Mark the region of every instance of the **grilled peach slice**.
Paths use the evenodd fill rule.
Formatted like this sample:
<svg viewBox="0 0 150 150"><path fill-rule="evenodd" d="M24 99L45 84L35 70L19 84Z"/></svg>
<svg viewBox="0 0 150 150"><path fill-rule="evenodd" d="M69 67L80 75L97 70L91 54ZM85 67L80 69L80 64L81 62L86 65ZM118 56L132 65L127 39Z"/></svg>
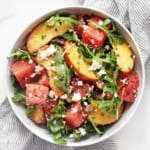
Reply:
<svg viewBox="0 0 150 150"><path fill-rule="evenodd" d="M46 50L49 46L47 45L42 46L38 51L37 56L37 63L44 67L48 72L49 80L49 84L51 88L56 94L58 96L60 96L64 94L64 91L57 86L56 87L55 81L56 80L54 80L56 76L57 76L55 71L52 70L51 66L54 56L50 56L46 58L43 60L42 60L40 56L40 52Z"/></svg>
<svg viewBox="0 0 150 150"><path fill-rule="evenodd" d="M89 69L90 65L91 64L89 64L84 60L82 55L80 53L78 49L78 47L75 43L71 42L65 42L64 46L64 50L63 48L65 55L64 53L65 59L67 63L74 71L78 76L84 80L91 81L95 81L99 80L99 79L93 71Z"/></svg>
<svg viewBox="0 0 150 150"><path fill-rule="evenodd" d="M69 23L65 22L64 22L58 27L60 28L56 30L55 26L49 26L45 24L45 21L39 24L32 30L27 39L27 41L26 46L29 52L32 53L36 52L40 47L46 44L52 40L54 38L60 36L66 32L67 30L71 28L71 25Z"/></svg>
<svg viewBox="0 0 150 150"><path fill-rule="evenodd" d="M97 125L106 125L111 124L117 121L117 117L116 119L115 117L104 112L99 108L95 105L94 104L90 104L89 109L90 109L89 114L90 119L91 117L90 121ZM120 114L123 112L124 108L124 104L122 104L120 108Z"/></svg>
<svg viewBox="0 0 150 150"><path fill-rule="evenodd" d="M134 64L134 60L132 56L132 52L128 45L126 44L128 43L118 44L117 43L113 45L114 50L117 56L117 63L119 67L120 71L125 72L126 72L126 73L131 71L133 68Z"/></svg>

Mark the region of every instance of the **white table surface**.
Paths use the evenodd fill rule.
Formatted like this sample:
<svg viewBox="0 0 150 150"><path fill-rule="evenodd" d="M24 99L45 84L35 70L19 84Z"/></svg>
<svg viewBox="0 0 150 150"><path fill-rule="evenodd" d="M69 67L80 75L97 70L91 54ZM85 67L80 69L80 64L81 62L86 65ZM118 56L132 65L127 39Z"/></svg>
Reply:
<svg viewBox="0 0 150 150"><path fill-rule="evenodd" d="M11 49L12 46L19 34L24 28L27 25L41 14L45 13L52 9L63 6L74 5L79 1L77 0L76 1L70 0L37 0L39 1L33 0L0 0L0 53L1 51L0 60L0 70L1 68L0 77L0 104L5 97L6 97L5 78L5 67L7 60L6 58ZM142 100L139 107L134 116L124 128L120 130L117 134L113 136L118 146L119 150L150 150L150 141L149 143L150 137L150 101L149 97L150 89L150 72L146 74L146 84L144 94L142 98Z"/></svg>

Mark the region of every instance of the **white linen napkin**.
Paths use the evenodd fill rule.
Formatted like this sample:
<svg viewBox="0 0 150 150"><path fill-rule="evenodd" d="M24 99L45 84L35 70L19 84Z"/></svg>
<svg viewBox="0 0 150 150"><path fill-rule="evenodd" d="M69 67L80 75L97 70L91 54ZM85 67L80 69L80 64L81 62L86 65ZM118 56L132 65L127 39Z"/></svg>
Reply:
<svg viewBox="0 0 150 150"><path fill-rule="evenodd" d="M91 6L96 8L101 9L109 13L117 18L131 31L141 50L145 65L147 71L149 67L150 69L150 1L144 0L74 0L75 2L79 4L84 5L91 7ZM48 143L40 139L27 130L18 120L10 107L10 106L7 100L6 99L0 107L0 150L53 150L53 149L57 150L61 149L68 150L77 150L75 149L82 150L117 150L117 141L114 142L114 139L108 139L108 140L91 146L80 148L68 148Z"/></svg>

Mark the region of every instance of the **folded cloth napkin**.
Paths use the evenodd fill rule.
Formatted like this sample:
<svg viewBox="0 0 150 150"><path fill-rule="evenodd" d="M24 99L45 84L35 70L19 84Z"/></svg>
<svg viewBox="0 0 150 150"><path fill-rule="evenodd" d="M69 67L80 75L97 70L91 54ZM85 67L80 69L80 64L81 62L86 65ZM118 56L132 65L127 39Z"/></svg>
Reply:
<svg viewBox="0 0 150 150"><path fill-rule="evenodd" d="M141 1L135 0L74 0L75 2L82 5L91 6L105 11L119 19L132 33L140 48L141 49L146 68L150 68L150 49L149 51L150 45L150 1L144 0L139 0ZM51 150L55 149L57 150L61 149L68 150L85 150L83 149L90 150L118 150L117 145L112 138L100 143L91 146L80 148L67 148L62 146L58 146L53 144L48 143L40 139L27 130L18 120L15 116L7 100L6 99L0 107L0 150L31 150L29 149L36 150Z"/></svg>

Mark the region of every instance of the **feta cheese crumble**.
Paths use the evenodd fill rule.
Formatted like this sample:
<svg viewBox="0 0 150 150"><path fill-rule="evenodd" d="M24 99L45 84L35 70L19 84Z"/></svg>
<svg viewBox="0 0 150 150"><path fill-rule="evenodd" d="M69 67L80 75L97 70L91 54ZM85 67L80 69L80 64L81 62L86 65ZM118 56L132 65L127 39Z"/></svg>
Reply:
<svg viewBox="0 0 150 150"><path fill-rule="evenodd" d="M84 128L80 128L78 129L82 136L86 135L86 132Z"/></svg>
<svg viewBox="0 0 150 150"><path fill-rule="evenodd" d="M89 27L87 25L83 25L83 29L85 30Z"/></svg>
<svg viewBox="0 0 150 150"><path fill-rule="evenodd" d="M36 73L33 73L29 76L32 78L36 76Z"/></svg>
<svg viewBox="0 0 150 150"><path fill-rule="evenodd" d="M59 97L62 99L67 99L68 97L68 95L67 94L63 94L63 95Z"/></svg>
<svg viewBox="0 0 150 150"><path fill-rule="evenodd" d="M97 74L100 76L104 75L105 73L106 75L106 71L102 69L103 70L100 70Z"/></svg>
<svg viewBox="0 0 150 150"><path fill-rule="evenodd" d="M78 81L77 84L79 86L83 86L83 81Z"/></svg>
<svg viewBox="0 0 150 150"><path fill-rule="evenodd" d="M73 93L72 100L73 101L77 101L81 100L81 96L79 92L77 93Z"/></svg>
<svg viewBox="0 0 150 150"><path fill-rule="evenodd" d="M127 78L123 79L119 81L123 83L123 84L127 84Z"/></svg>
<svg viewBox="0 0 150 150"><path fill-rule="evenodd" d="M49 93L49 97L52 98L54 99L52 100L56 100L58 97L54 91L52 90L50 90Z"/></svg>
<svg viewBox="0 0 150 150"><path fill-rule="evenodd" d="M30 59L28 62L30 64L34 63L32 62L34 61Z"/></svg>
<svg viewBox="0 0 150 150"><path fill-rule="evenodd" d="M118 94L116 93L114 93L114 97L117 98L118 96Z"/></svg>
<svg viewBox="0 0 150 150"><path fill-rule="evenodd" d="M102 19L101 21L100 19L98 22L99 25L102 25L103 23Z"/></svg>
<svg viewBox="0 0 150 150"><path fill-rule="evenodd" d="M96 70L101 68L103 66L94 60L92 60L92 63L90 67L89 66L89 70Z"/></svg>
<svg viewBox="0 0 150 150"><path fill-rule="evenodd" d="M40 52L40 56L42 60L55 53L56 51L56 50L53 44L51 44L50 47L49 47L45 50Z"/></svg>
<svg viewBox="0 0 150 150"><path fill-rule="evenodd" d="M35 68L35 73L39 74L44 68L42 66L38 65L36 65Z"/></svg>

